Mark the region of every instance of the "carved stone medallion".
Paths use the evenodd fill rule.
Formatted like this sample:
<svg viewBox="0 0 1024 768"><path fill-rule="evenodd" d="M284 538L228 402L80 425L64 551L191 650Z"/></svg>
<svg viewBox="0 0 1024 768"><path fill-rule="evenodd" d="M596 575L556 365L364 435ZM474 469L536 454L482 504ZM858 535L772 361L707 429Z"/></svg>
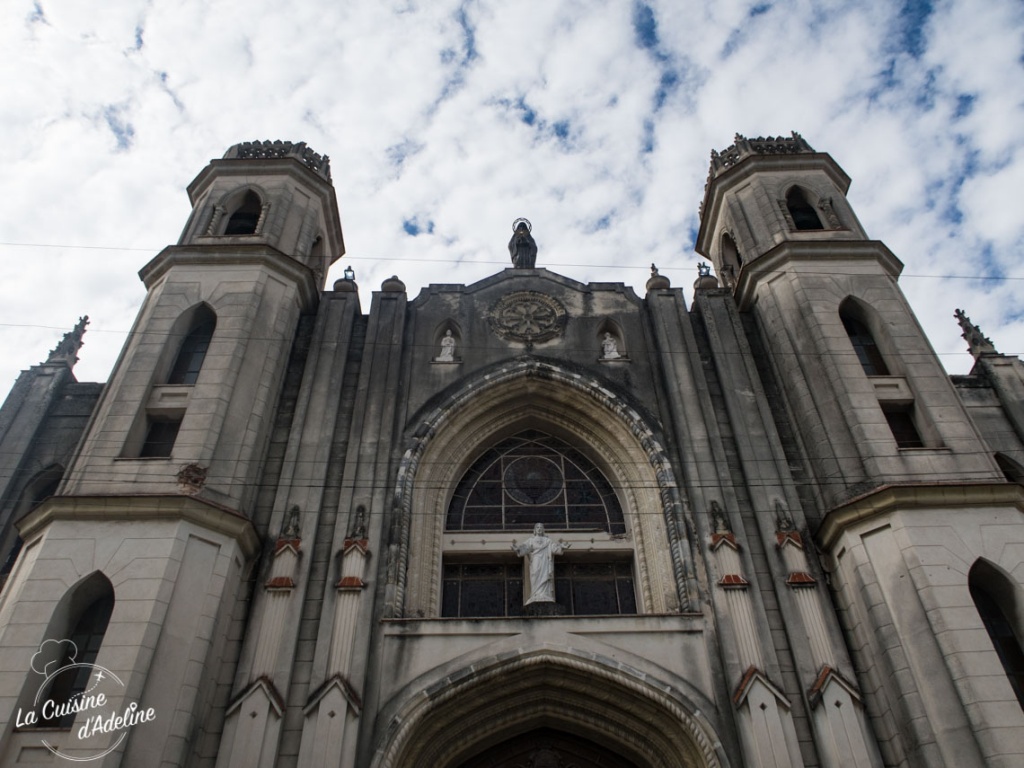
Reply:
<svg viewBox="0 0 1024 768"><path fill-rule="evenodd" d="M548 340L562 333L566 320L566 311L564 306L552 297L533 291L518 291L502 297L490 310L489 321L494 332L505 339L530 343Z"/></svg>

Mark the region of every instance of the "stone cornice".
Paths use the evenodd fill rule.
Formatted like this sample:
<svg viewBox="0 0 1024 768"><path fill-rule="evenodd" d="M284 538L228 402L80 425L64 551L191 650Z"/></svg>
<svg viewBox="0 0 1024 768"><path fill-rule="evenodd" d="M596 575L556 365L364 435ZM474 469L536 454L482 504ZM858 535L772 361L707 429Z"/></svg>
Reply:
<svg viewBox="0 0 1024 768"><path fill-rule="evenodd" d="M709 238L713 235L712 224L717 218L717 211L722 205L727 192L758 173L773 172L786 172L797 173L809 171L823 171L844 195L850 186L850 178L829 154L814 152L799 152L791 154L746 154L736 162L716 172L713 167L705 187L704 196L700 205L700 223L696 245L697 252L706 256L710 253L711 244Z"/></svg>
<svg viewBox="0 0 1024 768"><path fill-rule="evenodd" d="M894 512L919 509L990 507L997 506L1011 506L1024 513L1024 486L1011 483L980 483L976 484L950 483L949 484L885 485L839 506L827 513L815 536L820 548L829 551L844 531L857 523Z"/></svg>
<svg viewBox="0 0 1024 768"><path fill-rule="evenodd" d="M246 518L234 511L190 496L168 495L136 496L55 496L49 498L18 521L17 526L23 539L27 539L53 522L59 520L129 521L182 520L234 539L247 559L256 555L260 548L260 539L252 523Z"/></svg>
<svg viewBox="0 0 1024 768"><path fill-rule="evenodd" d="M264 242L249 243L211 242L207 244L192 244L184 246L167 246L139 271L139 275L148 290L174 266L197 266L251 265L269 268L297 286L301 297L301 303L304 309L314 307L319 295L316 278L310 269L289 256ZM205 239L211 241L232 239L210 237ZM254 236L246 236L249 240Z"/></svg>
<svg viewBox="0 0 1024 768"><path fill-rule="evenodd" d="M821 239L821 231L813 231L817 239L804 241L793 239L783 241L756 259L752 260L741 269L735 291L736 301L741 310L752 304L756 298L756 289L763 280L785 271L788 265L802 262L833 263L838 260L871 262L879 264L884 272L896 280L904 268L902 263L883 242L875 240L845 239ZM797 238L803 233L793 233Z"/></svg>

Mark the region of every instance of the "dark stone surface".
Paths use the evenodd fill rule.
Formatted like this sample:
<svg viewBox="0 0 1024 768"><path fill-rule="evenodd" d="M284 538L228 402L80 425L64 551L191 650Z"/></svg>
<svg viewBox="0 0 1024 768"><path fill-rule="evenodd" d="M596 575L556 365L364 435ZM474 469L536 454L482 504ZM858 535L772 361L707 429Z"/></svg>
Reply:
<svg viewBox="0 0 1024 768"><path fill-rule="evenodd" d="M558 616L565 615L565 611L564 607L555 602L538 601L524 605L524 616Z"/></svg>

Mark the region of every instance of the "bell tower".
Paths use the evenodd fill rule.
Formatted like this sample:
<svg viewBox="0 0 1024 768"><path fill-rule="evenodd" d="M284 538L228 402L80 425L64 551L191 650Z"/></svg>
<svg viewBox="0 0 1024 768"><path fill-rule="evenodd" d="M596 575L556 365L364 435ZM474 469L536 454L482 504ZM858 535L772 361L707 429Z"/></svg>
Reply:
<svg viewBox="0 0 1024 768"><path fill-rule="evenodd" d="M279 142L240 143L205 168L187 189L194 208L178 244L165 249L140 271L149 293L64 489L66 493L189 493L248 516L280 387L299 316L314 310L330 264L345 252L328 161L301 143Z"/></svg>
<svg viewBox="0 0 1024 768"><path fill-rule="evenodd" d="M881 241L869 239L845 197L851 181L833 159L794 134L789 138L736 139L724 152L713 152L696 249L711 260L745 322L752 347L763 361L761 377L780 393L776 421L793 425L789 460L805 465L814 479L802 500L805 519L823 563L863 690L873 691L870 713L885 764L987 764L998 755L1012 753L1010 729L998 734L985 725L1013 702L1008 683L986 688L971 628L969 574L1011 571L1019 562L996 531L1020 515L1020 489L1006 480L920 326L897 282L903 265Z"/></svg>
<svg viewBox="0 0 1024 768"><path fill-rule="evenodd" d="M979 483L1002 478L897 283L903 265L882 242L869 239L848 202L849 178L829 154L817 152L796 132L790 137L748 139L737 135L734 144L720 153L713 151L696 250L711 259L724 285L732 291L740 311L753 314L824 493L820 502L825 508L880 485L934 481L954 475Z"/></svg>
<svg viewBox="0 0 1024 768"><path fill-rule="evenodd" d="M39 685L31 662L43 641L69 638L84 624L104 633L96 663L125 683L106 699L119 713L134 704L155 714L143 737L98 734L82 741L75 729L46 736L64 754L88 757L110 751L102 765L184 765L201 746L209 715L231 683L229 665L221 665L234 624L243 618L245 575L260 549L260 537L251 519L288 362L301 316L315 313L329 265L345 252L328 160L300 142L240 143L205 168L188 188L193 209L178 244L166 248L140 271L148 295L57 493L19 521L24 548L5 591L4 610L17 617L31 603L24 620L2 623L3 674L28 676L18 700L0 704L0 763L12 765L42 747L33 729L13 729L18 712L30 707ZM92 620L98 605L107 612L102 622Z"/></svg>

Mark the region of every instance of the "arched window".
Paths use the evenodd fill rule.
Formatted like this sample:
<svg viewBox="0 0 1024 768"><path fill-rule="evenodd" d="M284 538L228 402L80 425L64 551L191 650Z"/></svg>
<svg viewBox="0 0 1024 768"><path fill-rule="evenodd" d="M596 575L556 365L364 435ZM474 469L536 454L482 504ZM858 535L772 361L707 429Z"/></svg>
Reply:
<svg viewBox="0 0 1024 768"><path fill-rule="evenodd" d="M109 580L101 574L96 573L86 579L62 600L55 615L63 612L65 617L61 627L50 627L49 638L58 640L59 658L55 658L57 665L46 665L51 675L48 691L40 698L40 702L50 700L59 709L62 704L72 701L86 691L95 669L93 665L98 657L114 606L114 592ZM74 721L75 715L73 711L60 717L44 718L41 712L36 726L68 728Z"/></svg>
<svg viewBox="0 0 1024 768"><path fill-rule="evenodd" d="M623 512L613 488L598 468L584 454L559 439L535 430L527 430L497 443L478 458L458 483L448 508L446 527L447 532L529 532L540 522L548 533L593 531L621 537L626 531ZM454 617L490 617L522 615L524 608L524 566L510 550L483 554L447 557L443 569L441 616ZM589 553L578 561L568 554L554 563L555 599L562 612L572 615L636 614L633 565L627 553L605 554Z"/></svg>
<svg viewBox="0 0 1024 768"><path fill-rule="evenodd" d="M733 239L728 233L723 233L721 240L721 256L723 265L732 267L735 273L738 274L743 265L743 260Z"/></svg>
<svg viewBox="0 0 1024 768"><path fill-rule="evenodd" d="M255 233L262 211L262 204L259 197L250 189L245 195L240 206L229 216L224 235L246 235Z"/></svg>
<svg viewBox="0 0 1024 768"><path fill-rule="evenodd" d="M216 325L216 316L207 306L203 305L196 310L189 332L183 340L177 356L166 383L179 385L183 384L190 385L195 383L206 356Z"/></svg>
<svg viewBox="0 0 1024 768"><path fill-rule="evenodd" d="M819 230L823 229L820 219L813 206L809 203L803 190L799 186L794 186L788 192L786 198L786 205L792 219L794 226L797 230Z"/></svg>
<svg viewBox="0 0 1024 768"><path fill-rule="evenodd" d="M500 442L477 459L457 487L448 510L446 530L500 530L529 531L539 522L549 531L602 530L614 535L626 533L623 514L615 493L601 472L581 453L559 439L534 430L529 430Z"/></svg>
<svg viewBox="0 0 1024 768"><path fill-rule="evenodd" d="M840 318L856 354L866 374L870 376L890 375L890 371L870 330L860 317L853 310L849 302L845 302L840 307L839 312Z"/></svg>
<svg viewBox="0 0 1024 768"><path fill-rule="evenodd" d="M1019 703L1024 710L1024 652L1014 624L1020 625L1018 612L1014 599L1014 587L998 569L983 560L978 560L969 572L968 583L971 596Z"/></svg>

